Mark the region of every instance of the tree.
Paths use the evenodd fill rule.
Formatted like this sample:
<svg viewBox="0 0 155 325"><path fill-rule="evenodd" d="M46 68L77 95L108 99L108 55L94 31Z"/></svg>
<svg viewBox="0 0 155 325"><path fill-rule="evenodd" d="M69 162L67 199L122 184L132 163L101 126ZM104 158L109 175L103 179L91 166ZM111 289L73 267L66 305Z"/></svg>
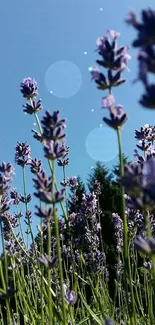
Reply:
<svg viewBox="0 0 155 325"><path fill-rule="evenodd" d="M69 194L68 204L69 214L71 214L73 212L78 212L81 207L82 199L82 195L87 193L86 192L85 185L81 177L78 174L77 179L77 181L78 185L74 193L74 189L71 188L70 190L71 194ZM76 198L76 203L74 200L74 194L77 199Z"/></svg>

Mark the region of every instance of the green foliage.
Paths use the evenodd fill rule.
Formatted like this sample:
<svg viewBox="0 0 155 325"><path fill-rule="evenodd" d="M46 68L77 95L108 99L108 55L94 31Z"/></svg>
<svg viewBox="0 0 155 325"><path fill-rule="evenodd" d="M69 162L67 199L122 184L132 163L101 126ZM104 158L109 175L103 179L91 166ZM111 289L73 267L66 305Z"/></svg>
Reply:
<svg viewBox="0 0 155 325"><path fill-rule="evenodd" d="M86 194L86 190L85 185L81 177L78 174L77 178L78 186L76 190L75 191L75 195L77 198L76 204L74 201L72 197L73 197L74 191L72 190L70 190L71 194L69 194L68 205L69 214L73 213L74 212L78 212L81 207L82 199L82 195L85 194Z"/></svg>

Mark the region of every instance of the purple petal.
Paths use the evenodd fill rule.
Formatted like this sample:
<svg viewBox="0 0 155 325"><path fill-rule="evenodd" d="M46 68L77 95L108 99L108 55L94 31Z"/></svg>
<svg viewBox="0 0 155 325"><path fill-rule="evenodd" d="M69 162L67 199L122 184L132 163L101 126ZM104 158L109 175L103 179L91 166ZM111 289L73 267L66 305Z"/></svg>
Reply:
<svg viewBox="0 0 155 325"><path fill-rule="evenodd" d="M102 108L109 108L114 105L115 101L115 100L114 96L110 94L111 95L109 95L106 97L102 98Z"/></svg>
<svg viewBox="0 0 155 325"><path fill-rule="evenodd" d="M120 37L121 34L113 30L108 30L108 32L110 36L113 40L115 40L119 37Z"/></svg>

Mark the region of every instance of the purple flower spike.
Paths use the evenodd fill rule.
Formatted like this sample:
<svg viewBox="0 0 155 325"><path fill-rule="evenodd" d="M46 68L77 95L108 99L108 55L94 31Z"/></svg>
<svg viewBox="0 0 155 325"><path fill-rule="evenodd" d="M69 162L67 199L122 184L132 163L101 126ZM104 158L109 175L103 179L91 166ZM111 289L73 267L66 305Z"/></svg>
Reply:
<svg viewBox="0 0 155 325"><path fill-rule="evenodd" d="M14 168L12 164L10 163L1 162L3 163L0 165L0 172L1 172L8 175L8 176L14 173Z"/></svg>
<svg viewBox="0 0 155 325"><path fill-rule="evenodd" d="M90 80L99 80L100 78L100 71L98 67L96 66L95 66L91 68L92 79Z"/></svg>
<svg viewBox="0 0 155 325"><path fill-rule="evenodd" d="M114 323L110 318L106 318L105 321L105 325L114 325Z"/></svg>
<svg viewBox="0 0 155 325"><path fill-rule="evenodd" d="M44 218L51 219L53 215L54 211L53 213L53 207L45 208L46 209L42 208L41 208L37 206L34 207L37 209L37 212L35 212L35 216L36 215L40 218ZM57 210L55 207L55 212L57 212Z"/></svg>
<svg viewBox="0 0 155 325"><path fill-rule="evenodd" d="M102 98L102 108L111 108L115 103L115 99L113 95L110 94L106 97Z"/></svg>
<svg viewBox="0 0 155 325"><path fill-rule="evenodd" d="M32 115L33 113L38 112L43 108L42 105L42 101L41 99L36 102L34 99L31 104L27 103L24 105L23 104L24 109L23 111L28 114Z"/></svg>
<svg viewBox="0 0 155 325"><path fill-rule="evenodd" d="M100 72L99 68L95 66L95 68L94 66L91 70L92 78L91 80L94 80L98 86L97 88L100 89L104 90L109 88L109 85L103 73Z"/></svg>
<svg viewBox="0 0 155 325"><path fill-rule="evenodd" d="M110 36L112 39L113 40L115 40L120 37L121 34L113 30L108 30L108 32Z"/></svg>
<svg viewBox="0 0 155 325"><path fill-rule="evenodd" d="M116 115L121 115L125 112L122 111L124 111L124 107L123 106L119 104L120 105L116 105L115 107L116 111Z"/></svg>
<svg viewBox="0 0 155 325"><path fill-rule="evenodd" d="M50 160L54 160L64 156L66 152L65 148L62 147L58 144L60 143L55 143L55 142L51 140L52 141L47 141L45 145L44 144L44 149L45 157Z"/></svg>
<svg viewBox="0 0 155 325"><path fill-rule="evenodd" d="M97 37L96 44L99 50L103 50L105 47L105 41L109 40L108 39L108 37L104 36L106 37L102 37L98 38Z"/></svg>
<svg viewBox="0 0 155 325"><path fill-rule="evenodd" d="M134 27L138 30L138 38L133 42L133 46L136 47L141 47L155 44L155 32L154 34L155 26L155 11L149 9L147 10L142 10L142 21L140 22L137 21L136 15L133 11L129 13L128 18L127 16L126 22Z"/></svg>
<svg viewBox="0 0 155 325"><path fill-rule="evenodd" d="M125 22L128 24L134 26L132 27L137 27L139 25L137 19L136 13L132 8L126 17Z"/></svg>
<svg viewBox="0 0 155 325"><path fill-rule="evenodd" d="M77 300L77 296L76 296L74 291L72 290L70 291L67 293L66 293L65 297L68 304L74 305L75 304Z"/></svg>
<svg viewBox="0 0 155 325"><path fill-rule="evenodd" d="M155 85L153 84L149 85L146 88L146 93L143 95L142 96L139 102L142 106L146 108L155 109Z"/></svg>
<svg viewBox="0 0 155 325"><path fill-rule="evenodd" d="M108 72L109 88L115 87L120 85L124 83L126 80L122 78L121 77L121 71L118 71L113 77L112 70L109 69Z"/></svg>
<svg viewBox="0 0 155 325"><path fill-rule="evenodd" d="M122 113L120 117L119 114L110 113L110 115L111 119L109 119L105 117L103 119L104 122L111 127L116 130L119 129L121 129L128 119L127 115L126 113Z"/></svg>
<svg viewBox="0 0 155 325"><path fill-rule="evenodd" d="M38 95L38 91L37 82L33 79L29 77L24 79L23 78L23 82L21 82L20 86L20 90L23 95L23 97L28 99L29 101L29 99L33 99Z"/></svg>
<svg viewBox="0 0 155 325"><path fill-rule="evenodd" d="M42 163L40 159L39 161L36 157L35 159L32 159L30 163L30 167L31 165L30 169L33 174L37 174L36 175L41 173L42 169L42 164L41 166Z"/></svg>
<svg viewBox="0 0 155 325"><path fill-rule="evenodd" d="M31 149L29 145L26 143L22 143L18 142L16 146L15 161L17 164L23 167L26 165L30 164L31 160L30 153L31 153Z"/></svg>
<svg viewBox="0 0 155 325"><path fill-rule="evenodd" d="M155 241L152 237L150 240L145 239L140 236L139 235L135 241L135 248L139 251L143 252L144 253L150 254L151 253L155 253Z"/></svg>
<svg viewBox="0 0 155 325"><path fill-rule="evenodd" d="M41 122L42 124L43 132L42 136L44 140L48 141L52 140L55 141L53 142L62 140L66 135L63 132L66 127L66 123L65 125L66 119L61 119L60 121L59 115L59 111L54 111L52 115L49 111L46 111L44 116Z"/></svg>
<svg viewBox="0 0 155 325"><path fill-rule="evenodd" d="M54 268L57 264L57 258L55 255L52 259L50 258L45 254L38 258L38 261L46 267L50 269Z"/></svg>

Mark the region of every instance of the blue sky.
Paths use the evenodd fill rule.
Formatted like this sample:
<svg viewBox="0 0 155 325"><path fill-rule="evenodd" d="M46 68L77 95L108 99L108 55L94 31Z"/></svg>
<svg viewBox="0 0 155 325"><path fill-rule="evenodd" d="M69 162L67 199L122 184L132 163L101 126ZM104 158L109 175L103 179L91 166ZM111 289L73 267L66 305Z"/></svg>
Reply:
<svg viewBox="0 0 155 325"><path fill-rule="evenodd" d="M134 8L139 16L141 9L154 8L154 1L140 0L116 0L42 0L12 1L6 0L1 3L0 28L1 50L0 56L1 60L1 120L0 135L1 161L10 161L14 163L14 151L17 141L30 143L32 151L32 157L43 158L42 148L38 142L33 139L31 129L36 128L34 118L23 113L22 106L25 102L20 93L20 82L26 77L31 77L37 80L39 87L39 96L43 101L44 110L40 114L41 118L47 108L49 111L60 110L60 116L67 119L67 144L70 148L70 163L67 169L67 176L71 177L80 174L84 181L91 171L91 167L95 166L95 160L102 160L109 169L117 162L117 145L114 133L106 127L102 121L105 111L101 109L101 98L108 93L97 90L96 85L92 82L88 68L96 64L95 60L100 58L95 51L97 38L105 35L108 29L113 29L121 33L118 45L131 45L132 40L136 37L136 32L125 24L124 20L130 8ZM143 91L142 85L138 83L132 85L132 80L136 78L137 72L136 50L131 48L129 52L132 56L129 65L131 72L125 72L124 76L128 79L126 83L113 91L117 104L122 104L129 117L122 133L124 153L132 160L135 147L134 130L147 123L153 123L154 112L143 108L137 103ZM22 192L21 172L19 168L15 166L14 184ZM28 172L27 188L29 193L33 193L31 176ZM57 168L58 184L62 178L61 169Z"/></svg>

